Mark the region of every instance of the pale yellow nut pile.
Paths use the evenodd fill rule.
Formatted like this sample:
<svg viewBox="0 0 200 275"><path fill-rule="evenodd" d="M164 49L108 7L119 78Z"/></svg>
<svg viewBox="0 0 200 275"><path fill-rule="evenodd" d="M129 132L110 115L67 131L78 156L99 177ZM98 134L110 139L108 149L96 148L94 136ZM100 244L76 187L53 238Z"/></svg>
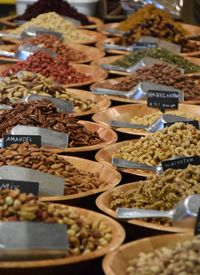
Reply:
<svg viewBox="0 0 200 275"><path fill-rule="evenodd" d="M200 155L200 130L197 130L193 125L187 125L183 123L176 123L171 126L164 129L148 135L148 136L140 138L136 143L132 141L127 145L120 148L117 152L113 154L113 157L117 157L131 161L143 163L154 166L158 165L161 161L165 160L174 156L189 156Z"/></svg>

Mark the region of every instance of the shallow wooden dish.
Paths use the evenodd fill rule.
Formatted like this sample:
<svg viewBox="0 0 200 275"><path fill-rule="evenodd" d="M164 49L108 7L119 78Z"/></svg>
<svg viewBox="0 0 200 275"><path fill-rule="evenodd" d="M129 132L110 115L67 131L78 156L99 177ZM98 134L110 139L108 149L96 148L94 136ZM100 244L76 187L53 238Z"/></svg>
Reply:
<svg viewBox="0 0 200 275"><path fill-rule="evenodd" d="M124 191L133 190L133 191L140 187L140 182L132 182L134 183L130 183L115 187L101 194L96 200L96 204L99 209L105 213L113 217L114 218L116 218L116 214L115 210L111 209L110 206L111 201L113 192L118 191ZM178 227L168 226L156 224L149 222L144 221L137 219L131 219L126 221L128 222L128 223L136 225L161 231L172 232L190 232L193 230L189 228Z"/></svg>
<svg viewBox="0 0 200 275"><path fill-rule="evenodd" d="M128 265L129 260L136 258L140 252L147 253L153 252L156 249L158 249L164 246L172 246L179 242L183 242L187 240L192 240L195 236L191 233L187 233L185 234L168 234L160 236L157 236L145 238L125 244L121 246L116 250L106 255L104 259L102 264L104 272L107 275L127 275L126 269Z"/></svg>
<svg viewBox="0 0 200 275"><path fill-rule="evenodd" d="M113 166L112 165L112 155L122 147L129 144L131 142L137 143L138 139L133 139L135 140L128 140L124 141L109 145L104 148L101 149L96 153L95 158L98 162L115 167ZM144 177L147 177L153 174L153 172L143 170L133 169L126 169L122 168L124 169L119 169L125 173L132 174Z"/></svg>
<svg viewBox="0 0 200 275"><path fill-rule="evenodd" d="M71 195L55 196L47 196L39 198L43 201L62 201L75 200L79 198L83 198L86 197L103 192L109 189L114 187L121 182L121 174L115 169L112 168L106 165L101 164L97 162L81 158L74 157L70 156L58 156L61 157L70 163L76 168L83 171L93 173L99 173L99 178L107 183L107 185L103 187L92 189L86 192L83 192Z"/></svg>
<svg viewBox="0 0 200 275"><path fill-rule="evenodd" d="M92 79L81 82L77 83L79 82L68 84L64 84L63 86L67 88L70 87L80 87L82 86L91 84L97 81L103 80L103 79L107 78L108 74L105 70L102 69L97 66L88 65L80 64L72 64L72 65L76 70L76 71L92 77L90 78ZM0 64L0 75L12 65L9 64Z"/></svg>
<svg viewBox="0 0 200 275"><path fill-rule="evenodd" d="M101 112L96 113L92 118L94 121L103 125L109 126L109 122L110 120L114 120L125 121L130 122L132 117L135 116L142 117L146 115L155 113L159 112L159 110L154 108L150 108L145 104L127 104L109 108L108 109ZM199 106L194 106L183 104L179 104L179 109L177 110L168 110L171 112L183 112L186 114L198 117L200 121L200 110ZM148 135L151 133L149 132L141 129L121 128L116 128L115 130L119 132L124 133L135 135Z"/></svg>
<svg viewBox="0 0 200 275"><path fill-rule="evenodd" d="M73 209L80 213L83 217L85 219L90 222L94 222L96 220L101 220L105 221L105 224L111 228L112 232L113 238L109 245L106 247L84 255L75 256L71 256L57 259L37 260L27 261L1 261L0 270L13 269L20 269L31 268L31 269L35 268L55 266L74 264L76 264L83 261L87 261L96 258L100 257L116 249L123 241L125 237L125 232L121 225L112 219L106 216L93 211L81 208L69 206ZM63 205L63 208L67 207Z"/></svg>
<svg viewBox="0 0 200 275"><path fill-rule="evenodd" d="M88 115L101 111L106 110L111 105L111 101L110 100L107 96L101 95L95 95L90 92L83 90L67 88L67 91L75 97L79 99L86 100L90 100L97 103L93 106L93 107L86 111L76 112L73 114L76 116L84 116Z"/></svg>
<svg viewBox="0 0 200 275"><path fill-rule="evenodd" d="M72 43L66 43L66 45L71 47L71 48L80 52L81 52L86 55L86 57L78 60L79 61L72 61L69 63L74 63L78 64L83 63L88 63L94 60L102 58L105 54L105 52L104 51L97 48L85 45L81 45ZM10 45L1 45L0 48L0 50L11 51L16 46ZM0 60L11 62L18 62L19 60L15 58L12 58L4 57L0 55Z"/></svg>
<svg viewBox="0 0 200 275"><path fill-rule="evenodd" d="M103 25L103 21L100 19L96 17L88 16L87 16L89 20L90 22L91 20L91 24L87 25L82 25L78 28L85 29L102 29ZM16 28L19 26L15 23L11 21L17 17L15 16L8 16L0 18L0 23L4 26L10 28Z"/></svg>
<svg viewBox="0 0 200 275"><path fill-rule="evenodd" d="M84 152L98 150L108 145L116 142L118 137L117 136L116 132L112 130L107 127L93 122L80 120L80 121L77 122L83 125L89 130L93 132L97 132L100 138L102 138L104 141L100 143L95 145L91 145L79 147L63 148L46 148L46 150L59 153L69 152L71 153L80 152Z"/></svg>

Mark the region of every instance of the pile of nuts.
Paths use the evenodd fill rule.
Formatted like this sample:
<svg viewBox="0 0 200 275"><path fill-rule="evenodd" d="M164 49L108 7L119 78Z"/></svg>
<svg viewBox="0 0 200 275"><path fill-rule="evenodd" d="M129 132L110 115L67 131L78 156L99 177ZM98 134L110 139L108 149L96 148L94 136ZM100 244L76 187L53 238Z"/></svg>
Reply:
<svg viewBox="0 0 200 275"><path fill-rule="evenodd" d="M125 67L129 67L133 65L140 60L145 57L151 57L173 65L175 65L184 70L184 73L190 73L199 72L200 70L200 66L195 64L191 62L185 58L179 55L162 48L146 48L148 49L143 49L135 51L120 58L111 64L114 65Z"/></svg>
<svg viewBox="0 0 200 275"><path fill-rule="evenodd" d="M80 99L76 97L68 90L50 79L45 77L38 73L34 73L26 71L22 71L14 75L11 75L2 79L0 82L0 104L8 104L15 103L24 97L31 94L35 94L43 96L49 96L64 100L68 100L73 102L74 108L74 112L78 112L87 111L94 107L98 103L94 101L89 99Z"/></svg>
<svg viewBox="0 0 200 275"><path fill-rule="evenodd" d="M67 2L63 0L58 0L60 1L54 0L48 0L48 4L45 0L38 0L38 1L33 3L33 4L28 5L24 13L24 14L18 16L13 19L18 20L31 20L31 19L36 17L40 14L44 14L45 13L54 11L58 14L69 17L74 18L80 21L84 25L86 25L91 24L86 15L83 14L78 12L79 11Z"/></svg>
<svg viewBox="0 0 200 275"><path fill-rule="evenodd" d="M153 275L176 274L185 274L195 275L200 274L200 261L199 257L200 251L200 240L198 236L196 239L179 242L173 246L169 247L165 246L148 253L139 253L139 255L128 261L128 266L125 272L129 275L145 275L149 274Z"/></svg>
<svg viewBox="0 0 200 275"><path fill-rule="evenodd" d="M0 190L0 221L26 221L37 222L56 223L63 224L67 225L67 229L69 244L69 251L66 252L68 256L78 255L88 253L102 248L107 246L112 239L112 230L101 220L97 220L93 222L90 221L75 209L69 206L63 205L44 202L39 201L37 197L36 197L31 194L20 193L20 190Z"/></svg>
<svg viewBox="0 0 200 275"><path fill-rule="evenodd" d="M64 42L77 43L91 40L91 38L80 30L77 30L75 26L70 22L66 20L61 16L54 12L50 12L42 14L41 14L27 22L23 24L17 28L11 31L11 33L16 34L20 34L28 28L28 27L33 26L44 28L54 31L62 33Z"/></svg>
<svg viewBox="0 0 200 275"><path fill-rule="evenodd" d="M59 56L55 58L54 58L47 52L41 50L28 57L29 58L25 61L20 61L17 63L12 65L6 70L1 74L4 76L8 76L16 73L23 70L42 74L43 76L52 78L55 81L61 84L75 84L83 82L83 83L91 80L91 76L81 73L77 71L70 65L66 62L63 61Z"/></svg>
<svg viewBox="0 0 200 275"><path fill-rule="evenodd" d="M138 124L148 126L152 124L158 120L163 114L163 113L159 111L157 112L145 115L143 117L135 116L131 117L130 123L131 122L135 124ZM165 114L170 114L178 116L190 118L190 119L194 120L198 119L196 117L189 114L185 114L184 112L176 111L168 111L170 112L165 112Z"/></svg>
<svg viewBox="0 0 200 275"><path fill-rule="evenodd" d="M126 20L120 24L118 28L122 30L128 30L129 32L122 37L118 39L116 43L128 46L136 41L142 36L151 36L156 37L167 40L174 43L182 45L182 52L186 53L187 52L192 52L199 51L200 47L199 43L195 41L191 41L186 38L187 32L182 28L180 24L176 23L170 16L169 14L162 10L157 8L153 5L148 5L140 9L135 13L134 13Z"/></svg>
<svg viewBox="0 0 200 275"><path fill-rule="evenodd" d="M13 144L6 148L0 149L0 166L7 165L11 165L24 167L34 169L46 173L65 178L65 195L70 195L104 187L108 184L106 182L100 179L99 173L93 173L77 169L77 168L62 157L57 154L49 152L35 146L35 145L27 143L20 144Z"/></svg>
<svg viewBox="0 0 200 275"><path fill-rule="evenodd" d="M161 176L154 175L148 178L147 180L138 182L138 186L131 188L125 192L121 191L117 191L113 192L112 197L110 204L110 208L115 210L119 207L131 208L135 208L157 210L171 210L180 200L184 199L188 196L195 194L200 194L200 187L199 183L200 179L200 166L189 165L186 169L169 169L164 172ZM167 219L159 218L149 218L148 221L150 222L167 225L171 225L171 220Z"/></svg>
<svg viewBox="0 0 200 275"><path fill-rule="evenodd" d="M200 100L200 83L199 79L191 76L191 77L182 74L179 69L166 63L156 64L138 70L133 74L123 78L125 79L120 79L119 83L114 85L110 84L102 84L102 87L123 91L129 91L129 90L143 81L147 81L158 84L161 84L174 87L175 88L184 91L184 98L187 102L187 100Z"/></svg>
<svg viewBox="0 0 200 275"><path fill-rule="evenodd" d="M68 62L75 62L79 63L83 61L88 59L87 55L86 54L82 52L72 48L65 43L63 43L54 36L52 35L47 34L44 34L40 35L36 36L38 37L26 39L27 40L23 41L23 44L34 45L41 47L46 48L59 55L63 61ZM16 52L17 51L19 47L18 46L14 46L16 47L13 47L12 51Z"/></svg>
<svg viewBox="0 0 200 275"><path fill-rule="evenodd" d="M176 123L168 127L144 137L142 137L136 142L131 142L127 145L120 148L117 152L113 154L113 158L114 157L125 159L131 161L142 163L149 165L156 166L162 161L175 156L191 156L200 155L200 130L198 130L192 125L187 125L181 122L182 123Z"/></svg>
<svg viewBox="0 0 200 275"><path fill-rule="evenodd" d="M12 104L13 109L7 110L2 111L0 118L0 135L1 137L8 133L10 129L19 124L39 127L46 128L52 130L69 134L69 147L74 147L89 146L98 144L104 141L99 137L98 132L93 132L87 129L84 125L80 124L74 116L69 114L65 112L58 112L56 108L53 103L46 99L40 101L34 100L27 103L23 102Z"/></svg>

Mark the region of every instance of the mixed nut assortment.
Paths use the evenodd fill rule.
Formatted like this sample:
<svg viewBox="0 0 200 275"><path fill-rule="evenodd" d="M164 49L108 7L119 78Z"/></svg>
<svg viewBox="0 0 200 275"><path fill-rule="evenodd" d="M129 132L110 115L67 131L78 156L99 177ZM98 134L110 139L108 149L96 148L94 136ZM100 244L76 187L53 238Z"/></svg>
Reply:
<svg viewBox="0 0 200 275"><path fill-rule="evenodd" d="M191 240L184 241L180 242L180 241L176 244L172 246L166 246L156 249L152 252L146 253L140 252L138 256L133 258L134 259L129 260L128 265L126 271L128 275L145 275L149 274L153 275L176 274L187 274L196 275L200 273L200 262L199 258L200 248L200 240L198 236Z"/></svg>
<svg viewBox="0 0 200 275"><path fill-rule="evenodd" d="M185 58L179 55L173 53L165 49L159 48L146 48L148 49L138 50L136 51L118 59L114 62L111 64L124 67L128 67L133 65L137 62L141 60L143 58L148 56L153 58L158 59L170 64L175 65L184 70L184 73L190 73L199 72L200 70L200 66L196 65Z"/></svg>
<svg viewBox="0 0 200 275"><path fill-rule="evenodd" d="M88 253L102 248L106 246L111 242L112 238L112 229L108 227L103 220L90 221L83 215L77 210L69 206L44 202L39 201L37 197L36 197L31 194L20 193L20 190L0 190L0 221L26 221L37 222L56 223L63 224L67 225L67 229L69 244L69 250L70 251L66 252L68 256L79 255Z"/></svg>
<svg viewBox="0 0 200 275"><path fill-rule="evenodd" d="M0 166L7 165L11 165L18 166L35 169L45 173L49 173L53 175L65 178L65 195L70 195L88 191L94 189L105 187L108 183L100 179L99 173L93 173L86 171L78 169L64 158L57 154L46 151L41 148L37 148L35 145L27 143L23 143L21 144L13 144L9 147L0 149Z"/></svg>
<svg viewBox="0 0 200 275"><path fill-rule="evenodd" d="M28 57L29 58L25 61L20 61L17 63L12 65L1 74L4 76L8 76L16 73L22 70L24 70L42 74L43 76L52 78L55 81L61 84L74 84L83 82L91 81L92 77L90 75L86 75L85 73L78 72L75 68L58 56L54 58L49 53L41 50Z"/></svg>
<svg viewBox="0 0 200 275"><path fill-rule="evenodd" d="M29 103L23 102L16 103L12 104L13 109L7 110L2 111L0 118L0 136L2 137L7 133L15 126L19 124L39 127L46 128L52 130L69 134L69 147L77 147L95 145L100 143L104 141L97 132L93 132L87 129L85 126L78 122L78 119L68 113L64 112L58 112L56 108L53 103L46 99L41 100L31 101Z"/></svg>
<svg viewBox="0 0 200 275"><path fill-rule="evenodd" d="M110 208L115 210L119 207L132 208L148 209L157 210L169 210L173 209L176 203L190 195L195 194L200 194L200 187L199 183L200 177L200 166L189 165L186 169L171 169L166 170L163 174L159 176L155 175L149 177L147 180L138 182L137 186L132 185L128 191L117 191L113 192L110 204ZM167 225L171 225L171 220L164 218L148 218L149 223L150 222Z"/></svg>
<svg viewBox="0 0 200 275"><path fill-rule="evenodd" d="M79 63L88 59L88 56L84 53L75 49L74 49L67 44L62 42L54 36L53 36L49 34L43 34L39 35L34 38L29 38L23 41L23 44L34 45L49 49L50 50L60 56L61 59L65 62L75 62ZM18 48L20 47L17 46L13 47L12 51L16 52Z"/></svg>
<svg viewBox="0 0 200 275"><path fill-rule="evenodd" d="M198 130L192 125L187 125L181 122L180 123L176 123L169 127L163 129L145 137L141 137L137 142L132 141L127 145L121 147L117 152L113 154L113 157L121 158L127 160L136 162L143 163L154 166L158 165L162 161L168 159L175 156L191 156L200 155L200 130Z"/></svg>
<svg viewBox="0 0 200 275"><path fill-rule="evenodd" d="M28 21L17 28L13 30L11 30L11 33L16 34L20 34L24 31L30 26L35 26L45 28L54 31L58 32L58 31L62 33L64 42L70 42L79 43L86 41L91 40L91 38L80 30L77 30L74 25L70 22L66 20L55 12L49 12L47 13L41 14L34 18L29 21Z"/></svg>
<svg viewBox="0 0 200 275"><path fill-rule="evenodd" d="M101 87L117 90L124 91L128 91L143 81L147 81L158 84L161 84L173 87L180 90L184 91L184 97L185 101L196 101L200 100L200 91L199 78L194 76L187 76L183 74L180 69L174 66L170 65L166 63L156 64L142 68L136 71L137 72L128 76L123 78L125 79L120 79L118 83L113 85L105 81L105 83L100 83Z"/></svg>
<svg viewBox="0 0 200 275"><path fill-rule="evenodd" d="M4 78L0 82L0 104L8 104L15 103L24 97L28 95L35 94L43 96L49 96L57 98L63 100L68 100L73 102L74 108L73 107L74 112L78 112L87 111L94 107L98 102L88 99L79 99L79 96L75 97L69 90L56 83L50 79L38 73L34 73L26 71L22 71L16 74L13 74Z"/></svg>

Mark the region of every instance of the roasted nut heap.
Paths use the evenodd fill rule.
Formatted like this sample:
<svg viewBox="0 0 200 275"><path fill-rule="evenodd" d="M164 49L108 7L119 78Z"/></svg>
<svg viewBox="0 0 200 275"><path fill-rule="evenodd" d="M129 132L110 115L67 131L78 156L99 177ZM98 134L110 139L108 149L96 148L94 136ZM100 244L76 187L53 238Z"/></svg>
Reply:
<svg viewBox="0 0 200 275"><path fill-rule="evenodd" d="M24 102L14 104L11 106L15 109L2 111L0 118L0 136L2 136L9 132L10 129L19 124L24 125L35 126L44 128L69 134L69 147L77 147L95 145L103 141L99 136L97 132L92 132L85 127L81 124L79 124L77 119L71 115L65 112L58 112L55 106L48 100L45 99L40 101L32 101L29 103L22 103Z"/></svg>
<svg viewBox="0 0 200 275"><path fill-rule="evenodd" d="M161 60L167 63L178 66L180 68L184 69L185 74L186 73L191 73L200 71L200 66L197 65L191 62L185 58L179 55L173 53L165 49L161 48L148 48L146 49L138 50L127 55L125 55L114 62L111 64L119 66L128 67L133 65L140 60L145 57L150 57Z"/></svg>
<svg viewBox="0 0 200 275"><path fill-rule="evenodd" d="M24 20L28 21L38 16L38 15L53 11L61 15L74 18L80 21L84 25L86 25L91 24L86 15L83 14L78 12L78 10L64 0L56 1L58 0L48 0L48 6L46 0L38 0L38 1L33 3L33 4L28 5L24 13L24 14L18 16L13 19L18 20Z"/></svg>
<svg viewBox="0 0 200 275"><path fill-rule="evenodd" d="M65 178L65 195L69 195L88 191L92 189L97 189L101 187L106 187L107 183L100 179L99 173L92 173L78 169L63 158L58 155L54 153L48 152L36 147L35 145L31 145L27 143L21 144L14 144L9 147L0 149L0 166L7 165L13 165L18 166L35 169L45 173L49 173L53 175Z"/></svg>
<svg viewBox="0 0 200 275"><path fill-rule="evenodd" d="M38 36L34 38L30 38L24 41L23 40L23 44L29 44L44 47L42 48L46 48L56 53L66 62L75 62L79 63L82 61L87 60L87 55L84 53L72 48L66 44L63 43L54 36L47 34L43 34L45 35L38 35ZM13 47L12 51L16 52L17 51L19 47L18 46L14 46L16 47Z"/></svg>
<svg viewBox="0 0 200 275"><path fill-rule="evenodd" d="M157 249L152 252L148 253L141 253L136 257L130 260L129 261L128 266L126 270L128 275L145 275L149 274L154 275L164 275L175 274L184 275L188 274L192 275L196 275L200 274L200 261L199 257L200 251L200 241L199 237L195 238L195 239L177 243L173 246L169 247L164 247Z"/></svg>
<svg viewBox="0 0 200 275"><path fill-rule="evenodd" d="M137 72L131 75L126 77L118 83L114 85L108 84L101 86L103 87L123 91L129 91L133 87L143 81L148 81L154 83L161 84L169 86L173 86L174 88L179 89L184 91L184 96L185 100L200 100L200 84L199 79L181 74L180 70L172 65L164 64L156 64L137 70Z"/></svg>
<svg viewBox="0 0 200 275"><path fill-rule="evenodd" d="M171 126L164 129L148 135L148 136L140 138L136 143L132 142L125 146L123 146L112 156L136 162L144 163L150 165L156 166L162 161L175 156L189 156L200 155L200 130L198 130L192 125L187 125L183 123L176 123Z"/></svg>
<svg viewBox="0 0 200 275"><path fill-rule="evenodd" d="M1 74L4 76L8 76L16 73L23 70L39 73L46 77L50 77L55 81L62 84L74 84L91 80L91 76L81 73L77 71L70 65L66 62L65 62L58 56L57 58L53 58L50 54L41 50L42 51L38 51L32 55L25 61L20 61L17 63L12 65L6 70Z"/></svg>
<svg viewBox="0 0 200 275"><path fill-rule="evenodd" d="M42 14L41 14L27 22L23 24L17 28L11 31L11 33L16 34L20 34L24 31L30 26L35 26L45 28L53 31L60 32L62 33L64 42L68 42L75 43L82 42L90 40L90 37L85 34L79 30L77 30L75 26L70 22L66 20L61 16L54 12L50 12Z"/></svg>
<svg viewBox="0 0 200 275"><path fill-rule="evenodd" d="M170 16L167 12L157 8L153 5L148 5L143 8L138 10L138 12L134 13L126 20L119 25L119 29L123 30L127 30L126 26L128 25L130 31L116 42L118 44L129 45L138 40L142 36L151 36L156 37L167 40L174 43L182 45L182 52L188 52L199 51L200 45L198 42L188 40L185 35L187 35L186 31L182 28L180 24L176 23Z"/></svg>
<svg viewBox="0 0 200 275"><path fill-rule="evenodd" d="M43 96L51 96L59 99L72 101L74 105L74 112L80 112L89 110L97 104L97 102L87 99L84 100L74 96L69 90L56 83L50 79L43 76L41 74L24 71L15 75L11 75L8 77L3 78L0 82L0 104L8 104L15 103L21 99L21 98L30 94L37 94Z"/></svg>
<svg viewBox="0 0 200 275"><path fill-rule="evenodd" d="M157 121L163 114L163 113L159 111L154 113L145 115L143 117L135 116L131 117L131 122L137 124L144 125L148 126ZM189 114L185 114L184 112L176 111L168 111L170 112L165 112L165 114L171 114L175 115L189 118L195 120L198 118Z"/></svg>
<svg viewBox="0 0 200 275"><path fill-rule="evenodd" d="M101 220L97 220L93 222L88 221L87 218L82 215L76 210L68 206L43 202L39 201L38 198L30 194L29 195L22 193L18 190L0 190L0 221L23 221L55 223L63 224L67 224L67 230L70 248L68 252L67 251L68 256L84 254L90 252L100 249L107 246L112 239L112 232L110 228Z"/></svg>
<svg viewBox="0 0 200 275"><path fill-rule="evenodd" d="M169 210L173 209L176 203L190 195L196 194L200 194L200 166L194 166L190 165L185 169L168 169L160 176L155 175L150 177L144 181L140 181L138 187L134 187L127 191L117 191L113 193L111 202L110 207L115 210L119 207L132 208L148 209L159 210ZM167 225L171 225L171 221L168 219L160 219L152 218L147 221Z"/></svg>

